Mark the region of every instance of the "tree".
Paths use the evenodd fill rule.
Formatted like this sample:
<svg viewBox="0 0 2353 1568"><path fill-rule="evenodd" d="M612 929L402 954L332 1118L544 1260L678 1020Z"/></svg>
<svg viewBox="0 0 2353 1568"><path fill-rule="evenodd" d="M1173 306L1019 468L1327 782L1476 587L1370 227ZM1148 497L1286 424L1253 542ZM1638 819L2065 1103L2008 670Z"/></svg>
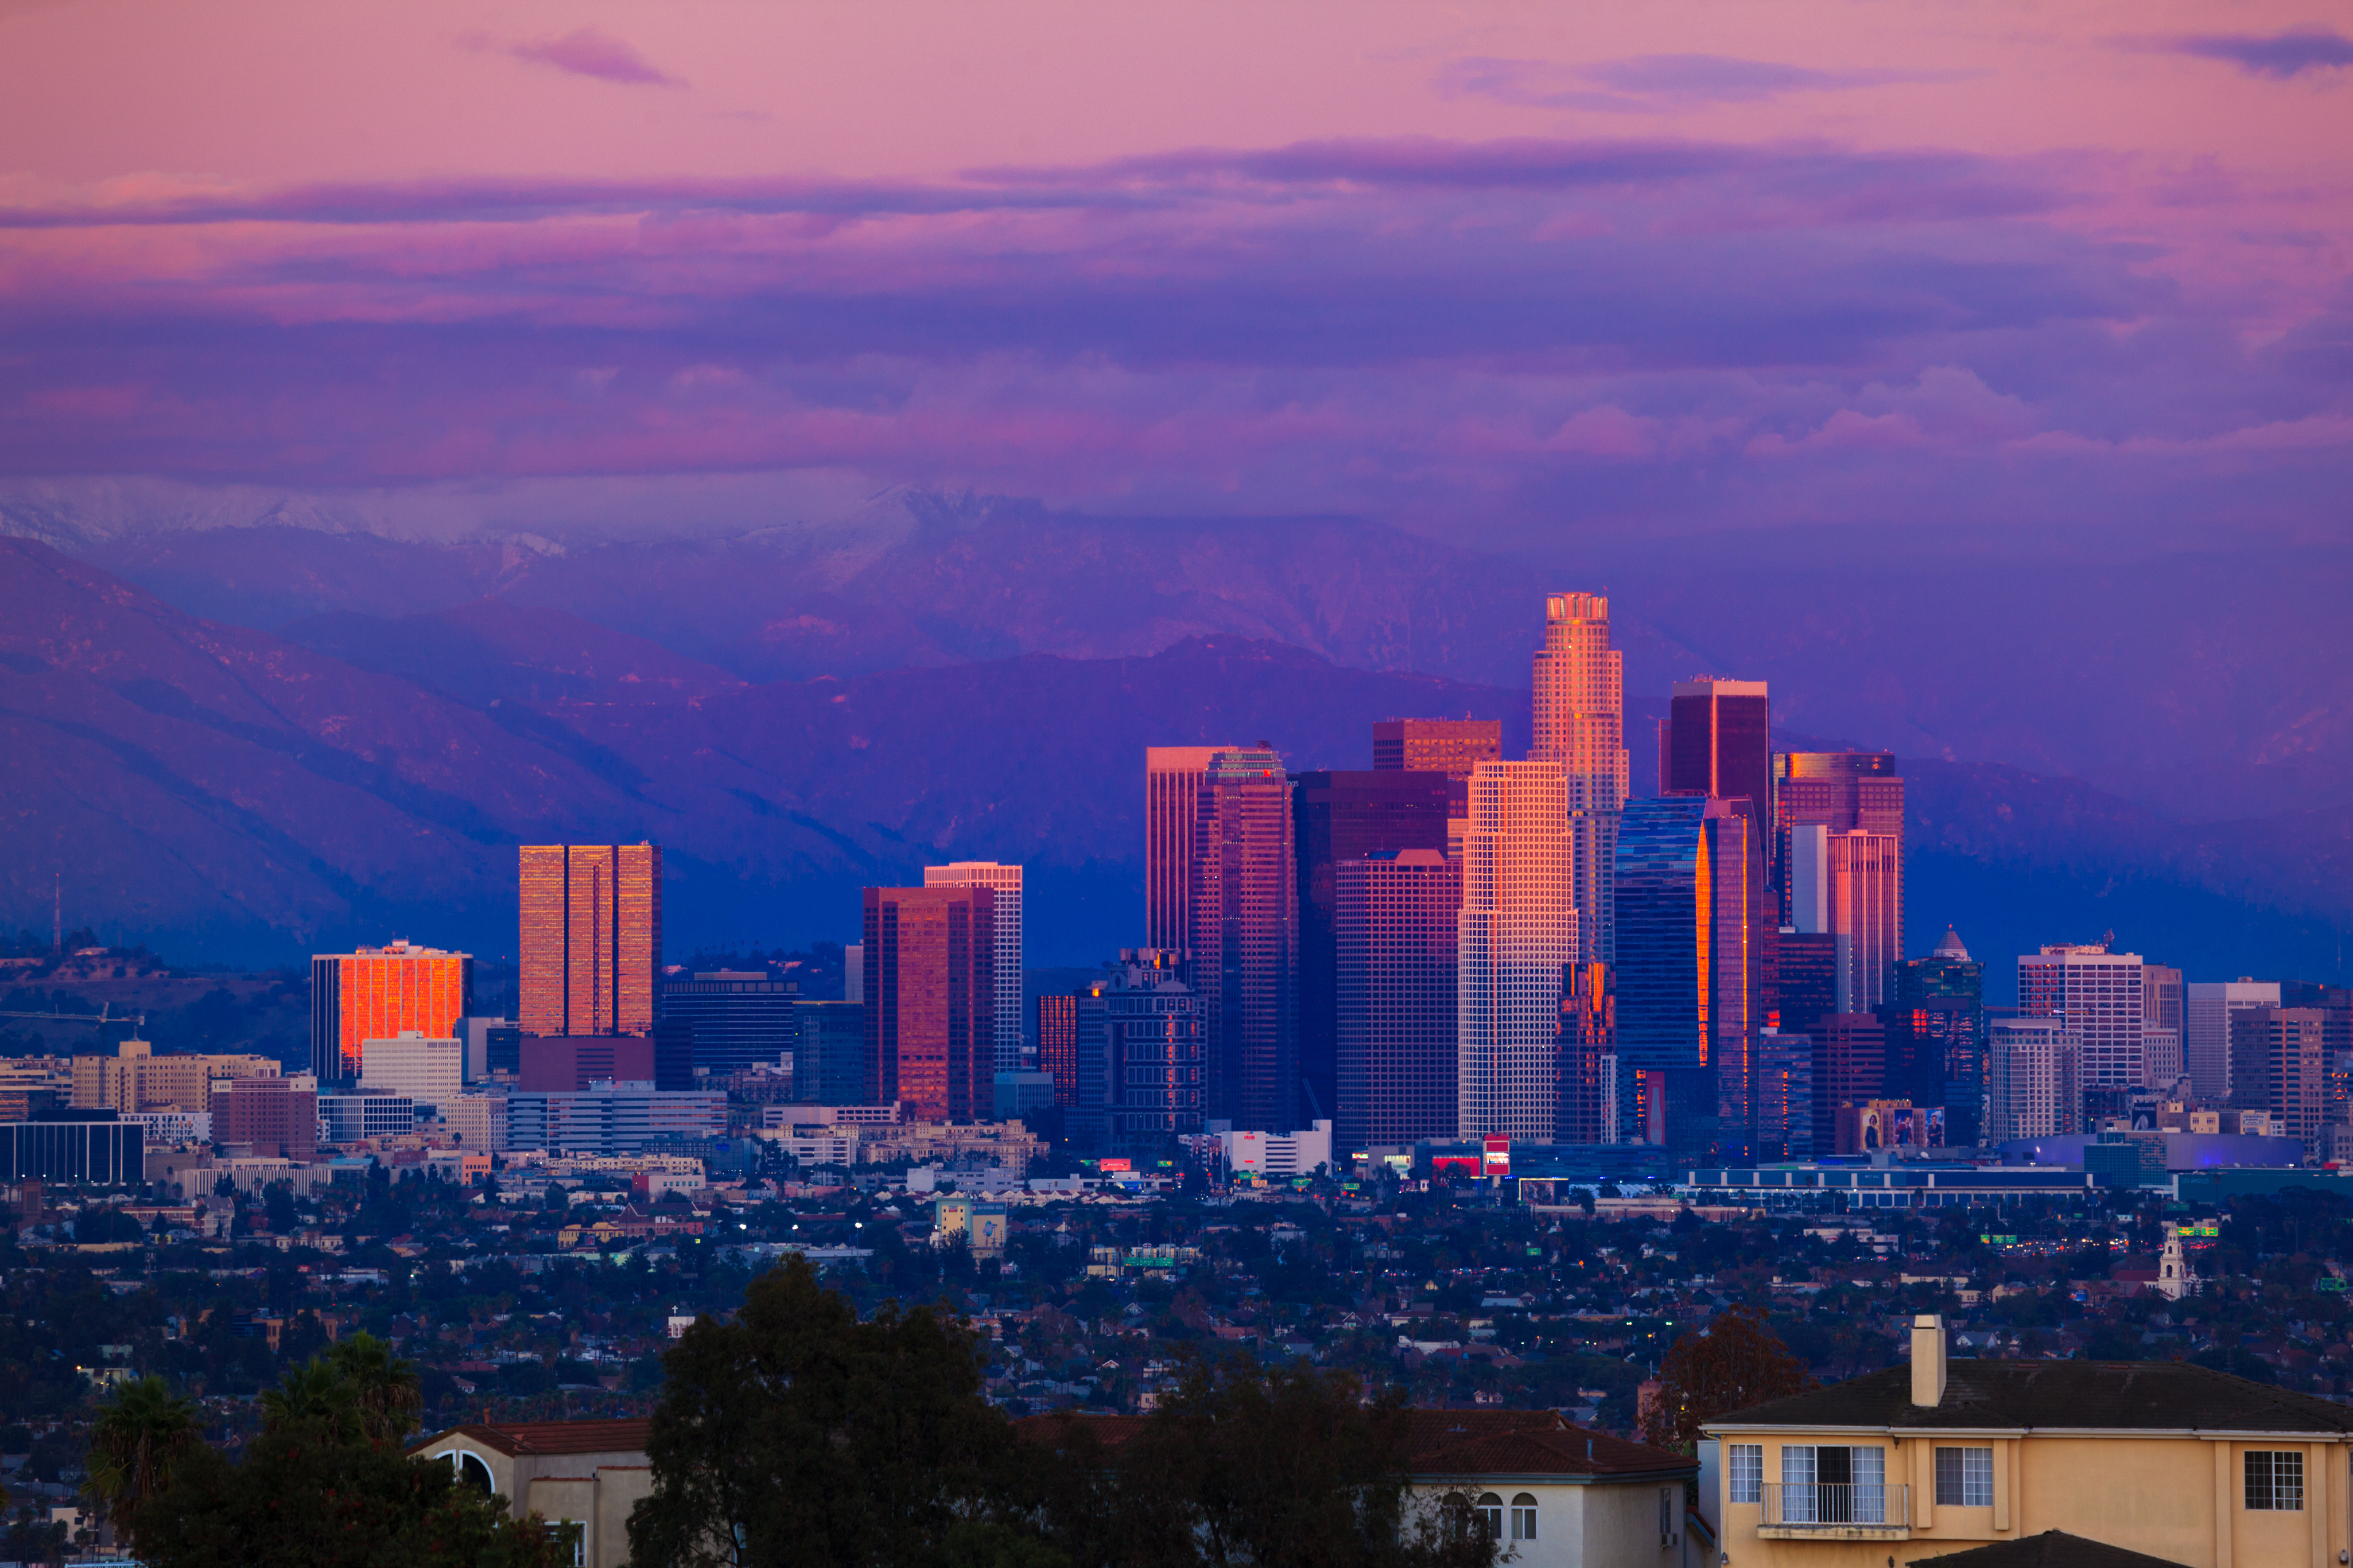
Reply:
<svg viewBox="0 0 2353 1568"><path fill-rule="evenodd" d="M796 1257L753 1280L735 1321L698 1321L663 1361L667 1380L647 1440L654 1488L628 1521L634 1563L672 1568L788 1563L800 1567L1023 1563L1021 1535L1007 1521L1016 1448L1009 1423L982 1397L979 1370L965 1333L923 1309L904 1312L890 1302L862 1323L843 1296L824 1288L807 1260Z"/></svg>
<svg viewBox="0 0 2353 1568"><path fill-rule="evenodd" d="M409 1432L422 1409L421 1390L415 1363L394 1356L389 1343L364 1331L336 1344L328 1357L333 1370L348 1383L363 1432L385 1442L396 1442Z"/></svg>
<svg viewBox="0 0 2353 1568"><path fill-rule="evenodd" d="M1769 1329L1757 1309L1741 1304L1721 1313L1705 1329L1683 1335L1672 1346L1662 1365L1657 1397L1642 1415L1641 1435L1644 1442L1686 1454L1694 1453L1702 1426L1720 1415L1815 1386L1806 1366Z"/></svg>
<svg viewBox="0 0 2353 1568"><path fill-rule="evenodd" d="M286 1371L278 1388L264 1391L259 1398L266 1425L273 1428L307 1422L333 1427L355 1436L359 1429L359 1409L354 1386L344 1373L323 1357Z"/></svg>
<svg viewBox="0 0 2353 1568"><path fill-rule="evenodd" d="M202 1447L195 1408L190 1401L174 1396L162 1378L149 1375L122 1384L93 1425L86 1464L86 1489L95 1507L127 1538L132 1534L135 1512L145 1500L167 1487L190 1450Z"/></svg>

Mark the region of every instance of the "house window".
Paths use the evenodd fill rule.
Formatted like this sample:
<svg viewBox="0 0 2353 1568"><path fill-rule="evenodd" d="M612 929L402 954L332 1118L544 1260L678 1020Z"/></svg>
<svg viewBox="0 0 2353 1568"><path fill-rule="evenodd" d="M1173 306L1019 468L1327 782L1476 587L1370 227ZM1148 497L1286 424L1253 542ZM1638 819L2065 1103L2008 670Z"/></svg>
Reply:
<svg viewBox="0 0 2353 1568"><path fill-rule="evenodd" d="M1504 1523L1502 1500L1496 1494L1482 1494L1478 1500L1476 1510L1481 1527L1489 1541L1502 1540Z"/></svg>
<svg viewBox="0 0 2353 1568"><path fill-rule="evenodd" d="M1990 1447L1938 1447L1935 1450L1936 1503L1941 1506L1991 1507L1993 1500L1992 1450Z"/></svg>
<svg viewBox="0 0 2353 1568"><path fill-rule="evenodd" d="M2250 1450L2244 1454L2245 1507L2251 1510L2279 1510L2300 1511L2304 1509L2304 1455L2298 1450L2274 1451Z"/></svg>
<svg viewBox="0 0 2353 1568"><path fill-rule="evenodd" d="M1882 1447L1784 1445L1781 1451L1782 1484L1781 1521L1792 1523L1885 1523L1884 1450Z"/></svg>
<svg viewBox="0 0 2353 1568"><path fill-rule="evenodd" d="M1532 1494L1521 1493L1514 1498L1511 1510L1511 1539L1514 1542L1535 1542L1537 1538L1536 1517L1536 1500Z"/></svg>
<svg viewBox="0 0 2353 1568"><path fill-rule="evenodd" d="M1727 1447L1728 1501L1732 1503L1757 1503L1762 1500L1763 1470L1761 1444L1731 1444Z"/></svg>

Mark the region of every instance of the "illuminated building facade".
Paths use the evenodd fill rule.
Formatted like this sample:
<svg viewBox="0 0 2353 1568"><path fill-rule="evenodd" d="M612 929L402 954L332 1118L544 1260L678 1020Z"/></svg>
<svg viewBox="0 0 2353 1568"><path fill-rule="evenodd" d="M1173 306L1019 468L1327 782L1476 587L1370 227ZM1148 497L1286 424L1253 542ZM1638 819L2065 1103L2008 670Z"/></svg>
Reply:
<svg viewBox="0 0 2353 1568"><path fill-rule="evenodd" d="M994 890L984 885L928 888L870 888L864 890L864 963L867 1104L905 1103L910 1119L940 1122L987 1120L993 1114L996 1026Z"/></svg>
<svg viewBox="0 0 2353 1568"><path fill-rule="evenodd" d="M1207 1074L1207 1114L1245 1127L1282 1132L1296 1125L1299 932L1297 869L1290 779L1280 754L1263 748L1235 748L1214 752L1198 783L1190 847L1192 864L1181 964L1203 1005Z"/></svg>
<svg viewBox="0 0 2353 1568"><path fill-rule="evenodd" d="M1123 950L1118 962L1072 997L1077 1101L1065 1121L1076 1136L1101 1152L1146 1160L1175 1157L1177 1139L1201 1133L1207 1074L1201 997L1182 979L1177 954L1157 950Z"/></svg>
<svg viewBox="0 0 2353 1568"><path fill-rule="evenodd" d="M1554 761L1483 763L1472 774L1462 860L1462 900L1458 929L1457 1137L1500 1135L1532 1142L1554 1142L1559 1103L1558 1060L1559 1008L1564 968L1578 958L1571 839L1564 773Z"/></svg>
<svg viewBox="0 0 2353 1568"><path fill-rule="evenodd" d="M390 1039L410 1031L443 1039L461 1035L461 1021L472 1013L473 958L469 954L416 946L398 941L381 948L360 948L348 954L313 955L312 963L311 1070L322 1082L351 1081L361 1077L363 1044L369 1039Z"/></svg>
<svg viewBox="0 0 2353 1568"><path fill-rule="evenodd" d="M1456 1135L1458 916L1461 901L1461 863L1424 847L1342 859L1335 867L1335 1026L1337 1082L1334 1131L1343 1156L1366 1149Z"/></svg>
<svg viewBox="0 0 2353 1568"><path fill-rule="evenodd" d="M993 1071L1018 1071L1020 1068L1023 1041L1022 1007L1024 963L1023 868L995 862L962 861L923 868L925 887L987 886L995 893L993 968L996 988Z"/></svg>
<svg viewBox="0 0 2353 1568"><path fill-rule="evenodd" d="M1559 1011L1560 1104L1556 1131L1558 1142L1575 1144L1613 1144L1623 1141L1616 1037L1616 996L1609 965L1589 960L1566 967Z"/></svg>
<svg viewBox="0 0 2353 1568"><path fill-rule="evenodd" d="M1037 997L1039 1068L1050 1076L1054 1083L1054 1104L1066 1109L1076 1103L1077 1074L1076 1044L1076 1000L1074 994L1047 994Z"/></svg>
<svg viewBox="0 0 2353 1568"><path fill-rule="evenodd" d="M1834 1006L1841 1012L1870 1011L1883 1002L1890 965L1901 957L1903 909L1901 838L1858 829L1837 833L1820 824L1799 824L1784 834L1790 846L1789 887L1779 891L1798 934L1831 936L1834 950Z"/></svg>
<svg viewBox="0 0 2353 1568"><path fill-rule="evenodd" d="M2073 1134L2080 1131L2082 1097L2077 1047L2064 1020L2052 1016L1990 1019L1988 1031L1988 1096L1984 1141L1990 1143Z"/></svg>
<svg viewBox="0 0 2353 1568"><path fill-rule="evenodd" d="M1624 744L1622 655L1611 646L1609 602L1604 596L1572 592L1547 595L1544 645L1534 657L1531 760L1551 761L1562 767L1574 834L1572 879L1582 962L1615 963L1614 859L1619 821L1629 793L1629 757Z"/></svg>
<svg viewBox="0 0 2353 1568"><path fill-rule="evenodd" d="M2061 1017L2076 1046L2079 1083L2084 1088L2147 1088L2142 984L2145 966L2139 954L2113 952L2105 944L2053 944L2018 960L2018 1005L2020 1016Z"/></svg>
<svg viewBox="0 0 2353 1568"><path fill-rule="evenodd" d="M1375 770L1442 773L1448 782L1449 854L1460 856L1460 835L1468 812L1468 780L1479 763L1502 760L1502 721L1490 720L1393 719L1375 722L1373 739L1373 766Z"/></svg>
<svg viewBox="0 0 2353 1568"><path fill-rule="evenodd" d="M1781 922L1793 924L1791 829L1799 825L1817 825L1834 834L1858 831L1901 838L1904 826L1905 785L1893 753L1881 752L1778 752L1773 755L1774 810L1777 831L1774 865L1776 883L1782 889Z"/></svg>
<svg viewBox="0 0 2353 1568"><path fill-rule="evenodd" d="M1189 903L1194 866L1193 840L1198 815L1201 788L1211 761L1228 747L1212 746L1147 748L1146 851L1146 928L1148 943L1156 950L1183 952L1191 935Z"/></svg>
<svg viewBox="0 0 2353 1568"><path fill-rule="evenodd" d="M524 845L520 850L520 1027L525 1036L647 1035L653 1030L662 949L661 851L658 845Z"/></svg>
<svg viewBox="0 0 2353 1568"><path fill-rule="evenodd" d="M1668 718L1660 730L1660 787L1662 795L1741 801L1766 843L1774 842L1773 774L1767 683L1703 677L1673 684Z"/></svg>
<svg viewBox="0 0 2353 1568"><path fill-rule="evenodd" d="M1947 1136L1955 1145L1975 1145L1983 1134L1987 1091L1982 964L1973 960L1955 931L1950 928L1929 957L1899 961L1894 967L1890 999L1884 1008L1888 1058L1887 1091L1923 1106L1944 1107Z"/></svg>
<svg viewBox="0 0 2353 1568"><path fill-rule="evenodd" d="M1292 795L1298 873L1300 1019L1299 1035L1300 1074L1313 1100L1306 1121L1331 1118L1345 1130L1345 1117L1335 1114L1338 1093L1338 911L1336 881L1339 867L1376 855L1422 851L1444 859L1448 837L1450 782L1443 773L1425 769L1366 772L1306 772L1294 776Z"/></svg>

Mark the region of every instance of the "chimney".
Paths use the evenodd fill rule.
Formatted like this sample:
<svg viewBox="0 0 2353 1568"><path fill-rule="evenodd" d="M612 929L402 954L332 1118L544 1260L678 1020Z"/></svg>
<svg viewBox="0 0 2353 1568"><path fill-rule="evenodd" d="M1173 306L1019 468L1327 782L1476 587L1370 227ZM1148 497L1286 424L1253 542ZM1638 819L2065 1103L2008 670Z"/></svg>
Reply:
<svg viewBox="0 0 2353 1568"><path fill-rule="evenodd" d="M1912 1332L1912 1405L1931 1409L1939 1405L1947 1384L1947 1346L1941 1316L1935 1314L1921 1314L1915 1317Z"/></svg>

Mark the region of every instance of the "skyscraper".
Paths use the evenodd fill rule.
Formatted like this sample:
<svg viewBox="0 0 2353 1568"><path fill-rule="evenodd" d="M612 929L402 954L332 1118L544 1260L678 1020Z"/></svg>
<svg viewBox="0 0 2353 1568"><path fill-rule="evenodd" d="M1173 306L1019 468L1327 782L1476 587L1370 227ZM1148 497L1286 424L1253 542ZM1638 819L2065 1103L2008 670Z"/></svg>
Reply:
<svg viewBox="0 0 2353 1568"><path fill-rule="evenodd" d="M1662 795L1708 796L1747 801L1750 818L1768 844L1775 835L1767 683L1701 677L1673 684L1669 718L1660 730L1660 778Z"/></svg>
<svg viewBox="0 0 2353 1568"><path fill-rule="evenodd" d="M1146 854L1146 941L1156 950L1181 952L1191 935L1189 902L1194 865L1193 837L1198 818L1200 788L1212 759L1228 747L1147 747Z"/></svg>
<svg viewBox="0 0 2353 1568"><path fill-rule="evenodd" d="M1820 1019L1838 1012L1838 968L1836 938L1829 933L1801 933L1784 926L1768 950L1765 1003L1766 1023L1788 1033L1811 1034Z"/></svg>
<svg viewBox="0 0 2353 1568"><path fill-rule="evenodd" d="M2328 1056L2322 1009L2265 1006L2240 1009L2232 1013L2232 1108L2269 1111L2284 1134L2303 1140L2308 1155L2319 1158L2321 1132L2329 1110Z"/></svg>
<svg viewBox="0 0 2353 1568"><path fill-rule="evenodd" d="M411 1030L436 1039L456 1036L460 1021L471 1013L473 961L470 954L414 946L403 940L381 948L360 948L352 953L314 955L312 962L311 1071L323 1084L356 1079L362 1071L362 1046L368 1039L393 1038Z"/></svg>
<svg viewBox="0 0 2353 1568"><path fill-rule="evenodd" d="M2183 973L2178 968L2152 964L2144 966L2142 991L2144 1052L2147 1086L2169 1090L2185 1074L2185 987Z"/></svg>
<svg viewBox="0 0 2353 1568"><path fill-rule="evenodd" d="M1079 990L1074 1000L1074 1051L1077 1066L1076 1101L1065 1123L1101 1152L1148 1157L1174 1154L1176 1138L1199 1133L1203 1126L1204 1064L1202 1000L1182 979L1175 953L1148 950L1124 950L1104 974Z"/></svg>
<svg viewBox="0 0 2353 1568"><path fill-rule="evenodd" d="M1820 825L1833 834L1861 831L1902 838L1905 790L1893 754L1883 752L1778 752L1773 755L1776 838L1774 849L1775 881L1782 889L1781 923L1792 924L1791 828L1800 824Z"/></svg>
<svg viewBox="0 0 2353 1568"><path fill-rule="evenodd" d="M1804 1161L1813 1158L1815 1099L1812 1078L1816 1042L1813 1035L1767 1028L1759 1032L1757 1076L1757 1141L1755 1157L1761 1161Z"/></svg>
<svg viewBox="0 0 2353 1568"><path fill-rule="evenodd" d="M1068 994L1041 994L1037 999L1039 1049L1038 1068L1052 1079L1056 1106L1067 1109L1076 1104L1077 1078L1075 996Z"/></svg>
<svg viewBox="0 0 2353 1568"><path fill-rule="evenodd" d="M1989 1143L2073 1134L2080 1128L2082 1095L2076 1044L2063 1019L2051 1016L1991 1019L1989 1027L1989 1086L1985 1141Z"/></svg>
<svg viewBox="0 0 2353 1568"><path fill-rule="evenodd" d="M1559 1042L1561 1103L1556 1131L1558 1142L1577 1144L1614 1144L1622 1141L1620 1094L1618 1079L1615 993L1609 966L1596 961L1568 965L1564 974Z"/></svg>
<svg viewBox="0 0 2353 1568"><path fill-rule="evenodd" d="M723 1089L726 1077L759 1066L776 1067L786 1054L796 1050L798 1025L794 1009L799 999L797 984L761 971L704 971L661 979L661 1025L684 1027L691 1041L691 1063L719 1081L711 1086Z"/></svg>
<svg viewBox="0 0 2353 1568"><path fill-rule="evenodd" d="M1280 754L1262 747L1215 751L1191 789L1197 809L1188 841L1192 865L1185 907L1184 973L1203 1003L1208 1114L1254 1131L1288 1131L1296 1124L1299 931L1298 889L1291 782Z"/></svg>
<svg viewBox="0 0 2353 1568"><path fill-rule="evenodd" d="M1533 740L1529 759L1553 761L1563 768L1574 834L1573 894L1578 915L1580 960L1614 963L1614 858L1620 819L1629 791L1629 757L1624 744L1622 655L1611 647L1608 598L1587 593L1548 595L1544 644L1533 665Z"/></svg>
<svg viewBox="0 0 2353 1568"><path fill-rule="evenodd" d="M1535 1142L1554 1142L1558 1107L1558 1014L1563 967L1577 960L1577 913L1573 900L1573 868L1564 774L1556 762L1483 763L1472 774L1462 862L1462 898L1458 937L1458 1136L1500 1134Z"/></svg>
<svg viewBox="0 0 2353 1568"><path fill-rule="evenodd" d="M1502 759L1502 723L1495 720L1395 719L1376 721L1373 730L1373 768L1377 771L1418 771L1440 773L1459 784L1465 784L1478 763ZM1459 804L1467 800L1467 791L1458 788L1453 796Z"/></svg>
<svg viewBox="0 0 2353 1568"><path fill-rule="evenodd" d="M867 1103L904 1102L913 1119L940 1121L984 1121L994 1113L995 975L994 890L982 885L936 888L869 888L864 890L864 961Z"/></svg>
<svg viewBox="0 0 2353 1568"><path fill-rule="evenodd" d="M2243 977L2234 982L2190 983L2185 986L2184 1009L2185 1068L2191 1079L2194 1094L2208 1106L2220 1106L2228 1102L2232 1090L2232 1016L2246 1008L2280 1006L2282 1000L2281 984Z"/></svg>
<svg viewBox="0 0 2353 1568"><path fill-rule="evenodd" d="M1956 1145L1975 1144L1982 1135L1986 1081L1982 964L1971 959L1956 931L1950 929L1927 958L1902 960L1894 966L1892 994L1882 1012L1887 1025L1888 1092L1923 1106L1940 1105L1946 1110L1947 1138Z"/></svg>
<svg viewBox="0 0 2353 1568"><path fill-rule="evenodd" d="M2038 954L2021 956L2018 962L2018 1005L2021 1016L2052 1016L2062 1018L2076 1047L2078 1081L2084 1089L2147 1088L2142 986L2144 963L2139 954L2115 952L2104 944L2046 944Z"/></svg>
<svg viewBox="0 0 2353 1568"><path fill-rule="evenodd" d="M642 844L524 846L520 848L520 995L518 1022L525 1036L644 1035L653 1030L656 999L655 980L662 957L661 847Z"/></svg>
<svg viewBox="0 0 2353 1568"><path fill-rule="evenodd" d="M1772 906L1765 887L1763 850L1745 802L1678 796L1630 802L1623 815L1616 867L1619 933L1618 1035L1621 1071L1642 1074L1641 1094L1659 1109L1644 1121L1663 1127L1668 1146L1677 1156L1741 1158L1754 1141L1754 1060Z"/></svg>
<svg viewBox="0 0 2353 1568"><path fill-rule="evenodd" d="M1812 1138L1817 1154L1836 1151L1839 1113L1841 1109L1859 1106L1887 1096L1885 1030L1879 1017L1869 1014L1831 1014L1820 1020L1812 1036Z"/></svg>
<svg viewBox="0 0 2353 1568"><path fill-rule="evenodd" d="M1334 1122L1336 1155L1432 1138L1455 1135L1459 914L1461 901L1461 865L1434 848L1418 847L1344 859L1335 868L1336 1106Z"/></svg>
<svg viewBox="0 0 2353 1568"><path fill-rule="evenodd" d="M795 1028L793 1093L798 1102L820 1105L855 1105L864 1103L867 1087L867 1060L864 1004L860 1001L805 1000L793 1003Z"/></svg>
<svg viewBox="0 0 2353 1568"><path fill-rule="evenodd" d="M1302 1118L1307 1122L1337 1116L1336 868L1371 855L1426 850L1443 856L1447 845L1449 780L1440 771L1303 772L1293 781L1293 833L1298 863L1300 1075L1313 1101Z"/></svg>
<svg viewBox="0 0 2353 1568"><path fill-rule="evenodd" d="M987 886L996 893L994 915L995 948L993 962L996 988L994 1058L992 1071L1019 1071L1023 1041L1022 1003L1024 976L1023 867L992 862L961 861L924 868L924 886Z"/></svg>
<svg viewBox="0 0 2353 1568"><path fill-rule="evenodd" d="M1798 824L1783 834L1790 848L1788 887L1779 892L1797 934L1831 936L1833 944L1835 1004L1840 1012L1874 1010L1883 1000L1889 967L1902 953L1901 837L1858 829L1836 833L1820 824Z"/></svg>

